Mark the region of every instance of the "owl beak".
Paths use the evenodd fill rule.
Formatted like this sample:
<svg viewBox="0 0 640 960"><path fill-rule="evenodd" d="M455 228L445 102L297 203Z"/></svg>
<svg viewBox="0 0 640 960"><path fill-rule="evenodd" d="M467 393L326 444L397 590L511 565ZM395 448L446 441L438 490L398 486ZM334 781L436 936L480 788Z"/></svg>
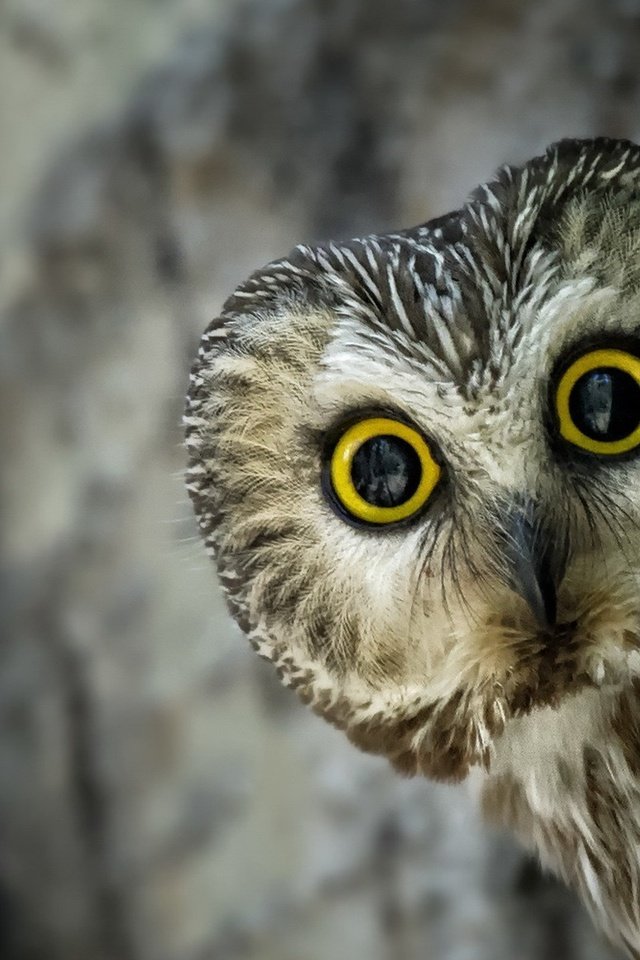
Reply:
<svg viewBox="0 0 640 960"><path fill-rule="evenodd" d="M537 622L543 629L548 630L556 624L557 612L557 588L562 579L566 565L566 551L557 535L553 536L541 519L539 507L532 501L526 500L508 508L506 521L502 519L503 553L509 586L526 601Z"/></svg>

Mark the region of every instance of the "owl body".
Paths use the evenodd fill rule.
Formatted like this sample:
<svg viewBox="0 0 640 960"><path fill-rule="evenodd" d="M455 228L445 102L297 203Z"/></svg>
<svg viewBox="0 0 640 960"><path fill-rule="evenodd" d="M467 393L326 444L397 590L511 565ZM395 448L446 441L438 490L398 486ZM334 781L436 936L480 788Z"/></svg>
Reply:
<svg viewBox="0 0 640 960"><path fill-rule="evenodd" d="M640 956L640 460L640 149L625 141L563 141L521 168L505 167L458 211L410 231L306 247L256 273L233 294L205 334L192 374L185 424L190 458L188 485L207 547L215 558L231 611L259 654L271 660L283 681L362 749L385 755L399 771L450 781L478 778L486 814L509 827L580 892L599 925L634 958Z"/></svg>
<svg viewBox="0 0 640 960"><path fill-rule="evenodd" d="M587 690L557 708L548 707L509 721L493 752L490 771L481 773L480 799L487 819L512 830L527 847L538 854L543 866L557 873L570 885L576 888L598 927L633 958L639 956L640 924L638 892L640 880L640 831L638 766L638 740L635 730L640 702L635 690L603 696L601 691Z"/></svg>

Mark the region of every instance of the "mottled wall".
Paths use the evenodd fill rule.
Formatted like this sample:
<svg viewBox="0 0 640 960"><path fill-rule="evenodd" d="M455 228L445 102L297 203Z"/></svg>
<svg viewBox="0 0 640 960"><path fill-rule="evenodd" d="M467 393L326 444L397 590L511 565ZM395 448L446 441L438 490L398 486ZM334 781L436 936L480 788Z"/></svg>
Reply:
<svg viewBox="0 0 640 960"><path fill-rule="evenodd" d="M571 897L539 873L508 839L485 831L465 791L396 778L382 761L358 754L339 734L305 712L249 651L226 615L183 492L180 417L188 367L201 331L237 280L300 240L361 233L419 221L448 209L502 160L523 160L559 136L601 133L639 138L640 2L566 0L255 0L210 4L196 0L57 0L48 6L9 0L0 9L0 217L0 410L2 526L0 577L0 956L9 960L476 960L604 960L610 956Z"/></svg>

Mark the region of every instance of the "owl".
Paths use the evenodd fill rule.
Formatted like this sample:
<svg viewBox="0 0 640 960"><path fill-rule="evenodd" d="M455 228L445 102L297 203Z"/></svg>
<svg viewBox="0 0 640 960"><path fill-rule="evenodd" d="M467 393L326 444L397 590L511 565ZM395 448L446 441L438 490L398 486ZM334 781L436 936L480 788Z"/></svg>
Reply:
<svg viewBox="0 0 640 960"><path fill-rule="evenodd" d="M510 828L542 861L577 889L601 930L632 958L640 958L640 148L628 141L564 139L521 167L505 166L458 210L414 228L383 235L297 247L290 255L256 272L234 292L204 335L192 372L185 421L189 465L187 483L207 550L214 557L231 612L259 655L272 662L281 680L360 748L386 757L399 772L453 782L471 779L487 818Z"/></svg>

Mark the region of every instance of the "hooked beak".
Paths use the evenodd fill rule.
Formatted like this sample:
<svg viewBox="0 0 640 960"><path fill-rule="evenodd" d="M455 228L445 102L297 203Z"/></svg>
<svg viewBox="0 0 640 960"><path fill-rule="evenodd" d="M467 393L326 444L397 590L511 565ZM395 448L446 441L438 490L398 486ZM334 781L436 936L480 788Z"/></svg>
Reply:
<svg viewBox="0 0 640 960"><path fill-rule="evenodd" d="M542 519L539 506L528 499L522 502L509 505L501 523L503 554L509 587L525 600L539 625L547 630L557 623L557 589L564 575L567 561L567 550L566 539L558 532L552 533Z"/></svg>

